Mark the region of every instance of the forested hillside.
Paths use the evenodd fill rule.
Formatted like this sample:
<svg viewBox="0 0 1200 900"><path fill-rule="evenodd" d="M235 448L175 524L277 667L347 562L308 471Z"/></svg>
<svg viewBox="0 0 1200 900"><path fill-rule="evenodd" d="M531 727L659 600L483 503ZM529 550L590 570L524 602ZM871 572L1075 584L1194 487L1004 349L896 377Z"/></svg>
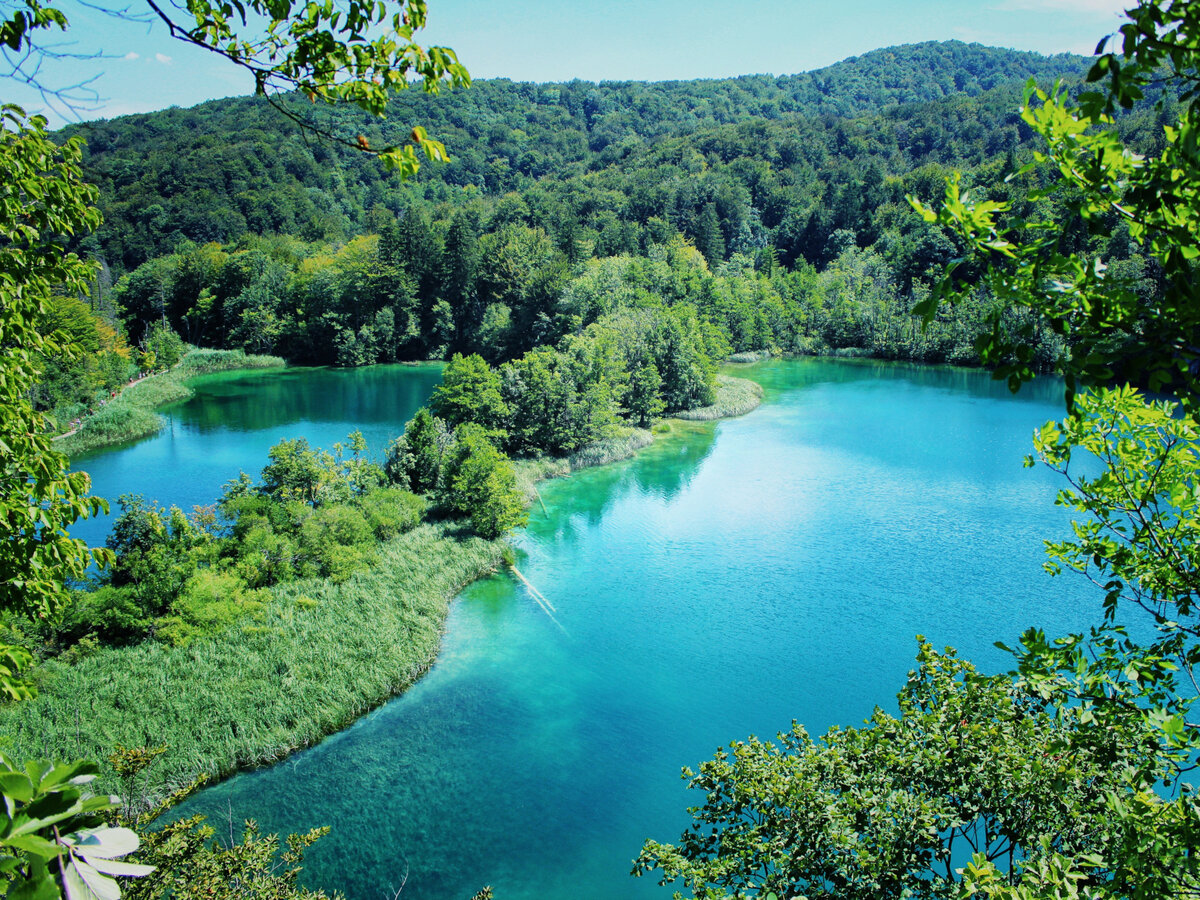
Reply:
<svg viewBox="0 0 1200 900"><path fill-rule="evenodd" d="M599 404L598 422L710 402L716 362L736 353L840 351L935 362L977 363L975 343L991 299L982 295L921 327L910 311L957 247L914 214L906 197L940 197L947 174L956 169L1000 200L1031 151L1018 111L1025 80L1080 82L1085 60L1065 55L1053 58L950 42L883 49L812 73L691 82L522 84L497 79L435 97L402 91L382 126L360 113L302 105L328 131L382 146L420 123L450 147L451 162L427 165L407 184L389 176L373 159L306 134L260 99L245 98L79 126L88 143L87 172L100 185L105 223L82 247L108 266L91 298L98 314L118 317L132 346L166 326L193 344L281 355L294 362L349 366L477 353L496 366L511 359L565 387L564 404ZM1077 235L1138 293L1156 291L1155 270L1137 256L1123 226L1113 221ZM1064 347L1055 334L1037 333L1032 365L1048 369ZM1135 133L1173 114L1171 106L1126 115L1120 127ZM526 381L509 374L509 406ZM1033 328L1014 313L1005 328Z"/></svg>
<svg viewBox="0 0 1200 900"><path fill-rule="evenodd" d="M474 187L485 196L528 190L539 181L554 181L555 208L536 210L537 225L553 227L567 210L589 228L604 227L603 211L644 225L649 216L684 215L690 200L694 218L713 197L704 178L695 197L647 198L639 188L665 164L694 175L693 151L723 169L740 157L770 163L779 181L763 186L748 171L725 174L756 191L752 201L772 229L789 209L811 205L812 191L801 202L765 196L774 187L834 180L830 166L867 156L885 173L905 172L926 159L971 161L1009 149L1017 140L1015 108L1019 88L1031 77L1043 83L1080 76L1085 61L1073 56L1048 57L954 42L913 45L876 51L808 74L660 83L623 82L539 84L479 80L470 89L431 97L415 90L398 94L383 125L356 111L299 106L335 131L352 137L362 133L378 146L422 124L452 150L450 164L425 167L416 186L402 185L363 155L304 137L295 126L259 98L248 97L67 128L87 138L89 177L102 188L105 221L93 245L117 271L126 271L189 240L228 242L246 234L283 233L309 239L343 239L381 226L380 212L398 214L407 198L461 203ZM602 186L626 195L625 203L591 199L587 177L616 167L623 176ZM979 97L999 87L1008 90L981 103L982 120L973 121L961 99ZM906 108L956 97L951 107Z"/></svg>

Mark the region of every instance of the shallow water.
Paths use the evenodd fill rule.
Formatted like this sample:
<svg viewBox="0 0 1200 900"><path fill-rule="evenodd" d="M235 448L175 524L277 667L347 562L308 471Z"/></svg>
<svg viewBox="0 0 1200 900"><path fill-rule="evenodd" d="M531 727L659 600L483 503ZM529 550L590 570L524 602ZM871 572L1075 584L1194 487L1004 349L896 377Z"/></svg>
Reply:
<svg viewBox="0 0 1200 900"><path fill-rule="evenodd" d="M440 661L418 686L337 735L273 768L247 773L204 791L181 811L205 811L222 824L253 816L265 831L297 831L328 823L334 830L308 853L305 882L365 900L403 889L401 898L465 898L486 883L504 900L670 896L650 879L630 879L630 865L644 839L675 840L686 823L689 799L678 773L736 737L773 734L797 718L813 733L863 720L877 703L888 708L913 662L916 632L950 645L994 671L1006 665L993 640L1011 640L1030 623L1061 633L1096 619L1099 605L1082 584L1043 574L1041 539L1065 534L1067 514L1051 505L1058 482L1050 472L1021 467L1033 427L1063 412L1054 384L1013 397L982 373L856 362L799 360L762 363L742 371L766 387L765 404L743 418L681 429L629 461L543 484L527 530L517 538L520 569L553 606L552 617L510 576L498 576L472 585L453 607Z"/></svg>

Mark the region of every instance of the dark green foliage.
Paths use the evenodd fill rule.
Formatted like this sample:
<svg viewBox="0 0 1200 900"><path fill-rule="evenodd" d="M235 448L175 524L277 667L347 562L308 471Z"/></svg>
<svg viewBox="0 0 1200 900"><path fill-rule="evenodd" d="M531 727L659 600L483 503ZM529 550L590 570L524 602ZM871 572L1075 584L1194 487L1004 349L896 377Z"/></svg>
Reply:
<svg viewBox="0 0 1200 900"><path fill-rule="evenodd" d="M453 442L453 436L444 421L432 415L427 408L422 407L406 425L403 434L389 447L384 469L387 480L419 494L429 495L437 492L442 482L442 472L448 450Z"/></svg>
<svg viewBox="0 0 1200 900"><path fill-rule="evenodd" d="M518 85L498 80L434 99L405 94L394 100L391 123L368 135L372 145L405 134L415 120L431 124L456 147L452 163L424 169L416 183L398 187L340 149L304 146L252 101L233 101L100 124L91 133L91 163L104 188L110 227L94 245L124 275L115 291L133 340L161 320L192 341L281 354L304 363L350 365L475 353L495 365L568 337L613 308L691 305L709 357L771 349L803 353L851 346L881 357L972 363L988 298L942 316L924 333L907 311L927 294L932 268L958 256L954 244L923 232L904 201L906 193L932 198L949 166L965 167L979 183L996 183L1028 157L1022 122L1013 110L1021 80L1083 73L1083 62L1071 56L1051 59L952 43L893 48L806 75L667 84ZM687 365L673 372L657 358L668 411L710 401ZM179 165L179 144L186 145L191 184L204 193L190 204L158 194L154 174ZM1035 328L1036 365L1046 366L1061 349L1055 337ZM866 272L877 289L860 296L842 285L846 270ZM157 136L186 132L187 140L162 144L133 127L153 121ZM1015 319L1004 326L1015 333L1029 324ZM1158 289L1151 279L1140 280L1143 293Z"/></svg>
<svg viewBox="0 0 1200 900"><path fill-rule="evenodd" d="M372 146L405 135L419 122L453 149L450 164L424 167L412 188L398 188L374 162L338 147L308 141L257 97L92 123L86 127L88 178L99 185L105 221L94 243L121 272L181 248L185 241L232 243L244 234L289 234L312 240L380 230L379 212L403 221L417 196L438 202L475 189L494 196L523 191L542 178L570 179L655 157L682 161L673 137L702 134L694 145L708 162L727 165L744 153L772 164L773 173L746 171L746 186L768 229L780 224L792 175L824 165L830 150L856 153L869 145L858 128L838 120L872 115L886 122L891 111L927 104L962 104L1035 77L1047 84L1060 77L1080 77L1087 64L1079 57L1045 57L947 41L888 48L811 73L655 84L621 82L530 85L501 80L475 82L470 91L445 92L433 99L408 90L393 97L387 123L365 123L357 112L327 112L351 134L365 129ZM724 225L722 237L730 252L740 252L742 223L753 234L754 216L730 216L731 190L711 189L707 178L691 202L661 199L679 188L650 169L629 194L628 210L604 197L584 196L570 203L525 202L530 216L565 247L564 222L574 223L577 248L603 236L610 256L629 237L609 234L636 231L655 216L693 237L692 225L710 202ZM929 114L912 121L898 116L905 151L918 160L967 142L988 155L1006 152L1019 140L1010 116L996 127L981 119L969 129L952 114ZM870 191L849 189L837 218L854 215L877 201ZM469 296L460 288L440 295L457 311ZM618 214L612 224L602 221L605 211ZM663 154L643 150L666 143ZM406 261L410 276L422 278Z"/></svg>
<svg viewBox="0 0 1200 900"><path fill-rule="evenodd" d="M633 421L640 427L645 428L665 410L665 402L661 398L662 379L654 365L647 361L637 368L631 373L624 400L624 405Z"/></svg>
<svg viewBox="0 0 1200 900"><path fill-rule="evenodd" d="M446 472L447 490L447 506L469 516L473 526L480 535L488 539L498 538L514 528L524 525L527 519L522 496L517 487L513 468L507 457L496 448L484 430L468 422L457 429L455 443Z"/></svg>

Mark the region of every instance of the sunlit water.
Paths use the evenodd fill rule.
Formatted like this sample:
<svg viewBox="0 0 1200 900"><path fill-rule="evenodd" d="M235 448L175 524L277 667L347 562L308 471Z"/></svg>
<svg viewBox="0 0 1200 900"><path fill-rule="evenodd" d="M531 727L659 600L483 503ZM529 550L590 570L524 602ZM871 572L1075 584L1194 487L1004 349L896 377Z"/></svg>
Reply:
<svg viewBox="0 0 1200 900"><path fill-rule="evenodd" d="M327 823L334 830L309 852L304 881L362 900L388 897L403 884L402 898L465 898L489 883L500 900L669 897L648 878L631 879L629 869L645 837L674 841L686 823L689 798L678 773L736 737L773 734L797 718L814 733L863 720L877 703L888 708L913 662L915 633L955 647L993 671L1006 665L993 640L1010 640L1032 623L1060 633L1095 619L1099 606L1081 584L1043 574L1041 539L1064 534L1068 516L1051 505L1058 481L1047 471L1021 467L1033 427L1063 412L1053 385L1013 397L979 373L860 363L803 360L763 363L743 372L766 386L766 402L750 416L678 432L631 460L545 484L519 545L519 568L555 608L552 619L525 588L504 575L473 584L454 605L439 663L416 687L333 738L273 768L243 774L203 792L184 811L204 811L221 825L252 816L265 831L298 831ZM263 448L288 430L261 436Z"/></svg>

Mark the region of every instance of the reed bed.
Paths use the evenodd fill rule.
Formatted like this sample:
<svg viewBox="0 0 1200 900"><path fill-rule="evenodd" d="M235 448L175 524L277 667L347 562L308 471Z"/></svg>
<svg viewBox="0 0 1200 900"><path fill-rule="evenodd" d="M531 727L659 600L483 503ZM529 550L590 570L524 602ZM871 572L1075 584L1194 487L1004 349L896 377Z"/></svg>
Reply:
<svg viewBox="0 0 1200 900"><path fill-rule="evenodd" d="M0 712L0 733L14 758L106 759L116 746L166 745L160 791L202 772L217 778L240 769L274 762L342 728L415 682L435 660L449 603L462 587L500 565L503 543L462 534L457 523L426 524L381 546L379 565L340 584L309 578L276 587L264 608L219 634L176 648L152 641L124 648L104 648L69 666L52 660L42 665L39 697ZM106 790L117 787L108 773L101 781Z"/></svg>
<svg viewBox="0 0 1200 900"><path fill-rule="evenodd" d="M156 408L191 398L193 392L184 380L202 375L225 371L282 367L285 363L281 358L272 356L250 356L241 351L191 350L170 372L147 377L126 387L114 398L86 417L75 432L59 440L55 448L72 456L117 444L133 441L155 434L163 426L164 420L154 412Z"/></svg>
<svg viewBox="0 0 1200 900"><path fill-rule="evenodd" d="M763 395L763 388L755 382L722 374L717 376L717 401L712 405L684 411L674 414L676 418L692 421L706 421L743 415L760 406Z"/></svg>
<svg viewBox="0 0 1200 900"><path fill-rule="evenodd" d="M758 362L773 357L771 350L756 350L754 351L746 351L735 353L726 358L726 362L731 363L738 363L745 364Z"/></svg>
<svg viewBox="0 0 1200 900"><path fill-rule="evenodd" d="M513 460L517 483L528 505L538 501L535 484L540 481L566 476L577 470L603 465L632 457L635 453L653 442L653 434L648 430L636 428L623 428L617 433L588 445L568 457L545 457L517 459Z"/></svg>
<svg viewBox="0 0 1200 900"><path fill-rule="evenodd" d="M173 372L178 373L181 378L187 378L220 372L236 370L253 370L285 367L286 363L282 357L267 355L249 355L241 350L196 349L187 353Z"/></svg>

